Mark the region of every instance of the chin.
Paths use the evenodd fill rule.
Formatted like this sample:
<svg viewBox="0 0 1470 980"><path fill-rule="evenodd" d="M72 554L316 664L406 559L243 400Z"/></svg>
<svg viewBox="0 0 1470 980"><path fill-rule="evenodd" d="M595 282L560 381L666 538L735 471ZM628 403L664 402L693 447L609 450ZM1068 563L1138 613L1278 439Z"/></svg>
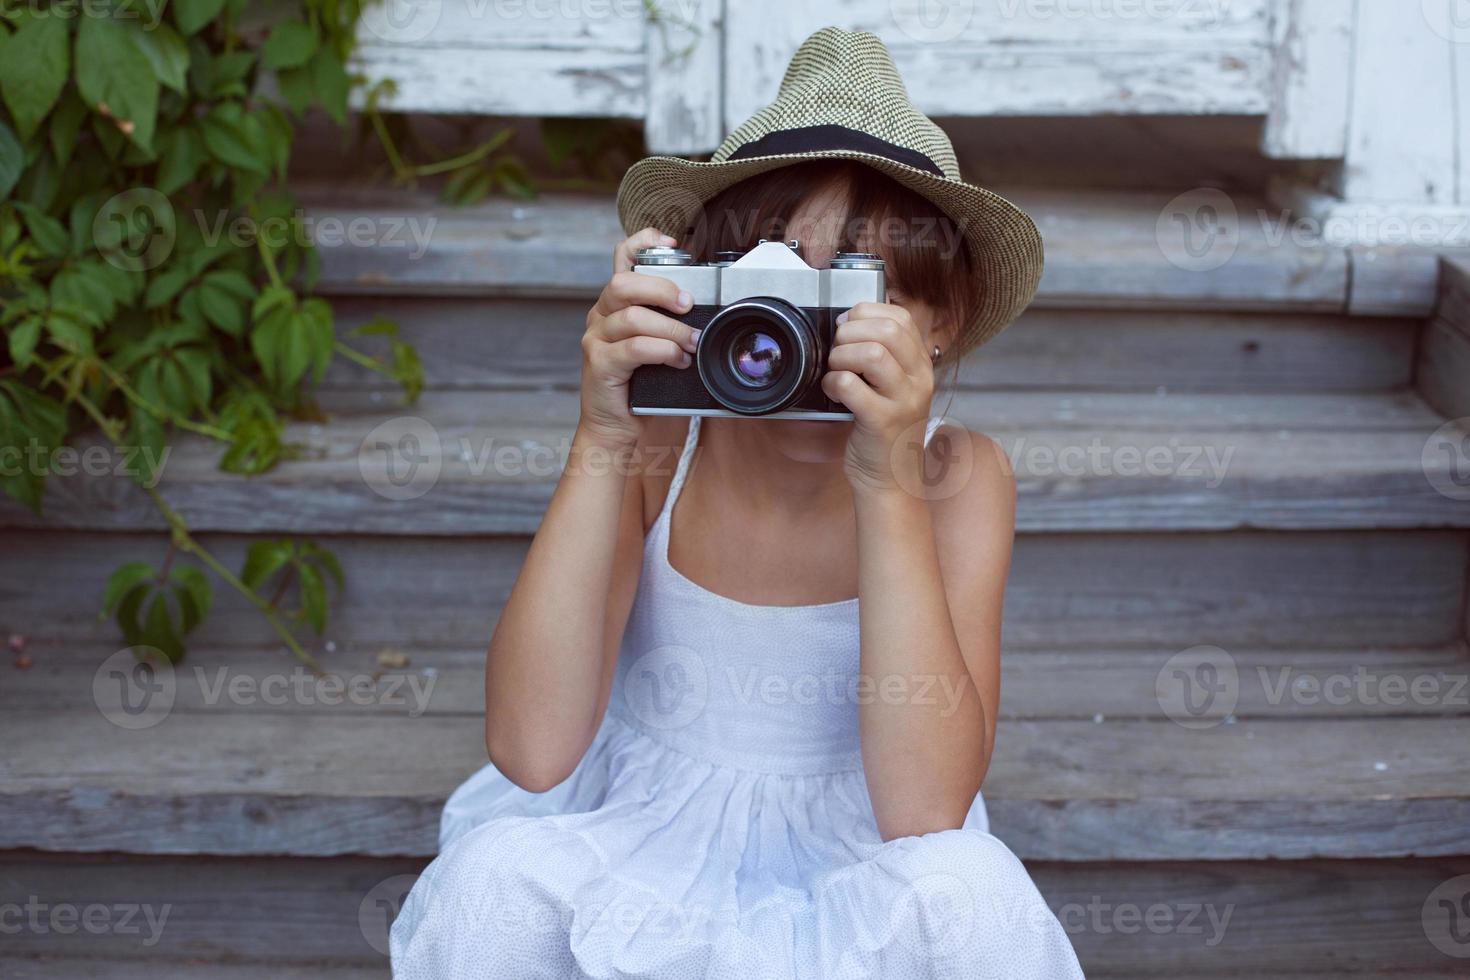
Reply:
<svg viewBox="0 0 1470 980"><path fill-rule="evenodd" d="M799 420L772 420L762 424L783 455L796 462L807 463L829 463L839 461L843 458L848 438L854 423L846 422Z"/></svg>

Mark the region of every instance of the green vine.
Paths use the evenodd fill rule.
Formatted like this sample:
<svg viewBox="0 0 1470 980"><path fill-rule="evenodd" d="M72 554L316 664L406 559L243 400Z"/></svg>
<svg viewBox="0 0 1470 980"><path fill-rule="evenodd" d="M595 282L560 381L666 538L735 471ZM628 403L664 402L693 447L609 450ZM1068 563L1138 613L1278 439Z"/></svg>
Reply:
<svg viewBox="0 0 1470 980"><path fill-rule="evenodd" d="M354 80L347 71L361 0L286 0L264 7L241 0L94 0L90 3L0 0L0 438L0 489L39 512L54 453L91 428L125 458L144 461L130 470L170 528L170 549L160 569L132 561L111 573L102 604L131 644L156 647L176 661L213 601L207 571L256 607L296 658L314 664L296 634L305 626L320 635L326 627L327 581L340 585L341 571L331 553L311 541L257 541L236 573L201 545L156 488L169 438L181 431L220 442L224 471L258 474L294 452L283 438L283 417L317 415L309 390L337 356L397 380L411 401L423 383L417 356L388 321L376 320L347 336L386 335L389 354L372 357L338 337L330 305L314 294L318 260L285 179L298 124L314 108L345 125ZM410 169L385 138L384 147L404 178L483 167L499 144L442 164ZM389 131L375 108L367 114L382 136Z"/></svg>

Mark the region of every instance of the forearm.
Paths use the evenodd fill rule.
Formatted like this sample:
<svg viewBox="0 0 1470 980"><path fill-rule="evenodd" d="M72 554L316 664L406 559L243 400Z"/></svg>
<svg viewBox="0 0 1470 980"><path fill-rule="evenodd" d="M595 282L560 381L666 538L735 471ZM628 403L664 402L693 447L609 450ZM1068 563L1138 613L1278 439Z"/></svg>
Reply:
<svg viewBox="0 0 1470 980"><path fill-rule="evenodd" d="M858 491L855 499L859 550L861 670L871 695L859 705L862 754L867 784L880 831L886 839L960 826L983 778L989 757L986 713L961 650L948 608L928 504L910 494L896 490Z"/></svg>
<svg viewBox="0 0 1470 980"><path fill-rule="evenodd" d="M599 721L610 666L607 654L609 605L627 485L628 459L632 449L596 439L579 429L572 443L566 467L546 511L494 633L486 662L486 738L492 757L502 769L521 769L523 777L507 771L518 783L554 783L580 759Z"/></svg>

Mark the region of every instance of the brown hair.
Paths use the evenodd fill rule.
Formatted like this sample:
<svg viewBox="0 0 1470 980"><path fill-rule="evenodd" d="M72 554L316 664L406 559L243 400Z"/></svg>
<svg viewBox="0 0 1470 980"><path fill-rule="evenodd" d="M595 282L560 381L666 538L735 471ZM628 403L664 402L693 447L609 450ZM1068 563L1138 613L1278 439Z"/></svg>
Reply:
<svg viewBox="0 0 1470 980"><path fill-rule="evenodd" d="M823 160L791 165L749 177L712 197L695 220L686 246L698 261L710 261L717 251L745 251L761 239L787 241L790 221L804 200L822 189L840 187L847 205L838 250L877 252L885 261L890 286L933 307L946 329L955 334L978 315L980 300L969 253L958 224L933 203L874 169L855 162Z"/></svg>

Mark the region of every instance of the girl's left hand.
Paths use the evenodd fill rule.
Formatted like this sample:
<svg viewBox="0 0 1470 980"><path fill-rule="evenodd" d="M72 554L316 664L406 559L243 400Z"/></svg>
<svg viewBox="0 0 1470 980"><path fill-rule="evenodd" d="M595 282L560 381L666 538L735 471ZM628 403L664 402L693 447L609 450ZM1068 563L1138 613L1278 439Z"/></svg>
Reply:
<svg viewBox="0 0 1470 980"><path fill-rule="evenodd" d="M930 350L908 310L890 303L859 303L841 317L821 387L828 397L845 405L857 419L847 445L845 470L855 489L888 490L901 486L893 467L912 465L916 472L923 466L919 454L894 453L895 442L916 427L921 435L929 413L934 387L933 359Z"/></svg>

